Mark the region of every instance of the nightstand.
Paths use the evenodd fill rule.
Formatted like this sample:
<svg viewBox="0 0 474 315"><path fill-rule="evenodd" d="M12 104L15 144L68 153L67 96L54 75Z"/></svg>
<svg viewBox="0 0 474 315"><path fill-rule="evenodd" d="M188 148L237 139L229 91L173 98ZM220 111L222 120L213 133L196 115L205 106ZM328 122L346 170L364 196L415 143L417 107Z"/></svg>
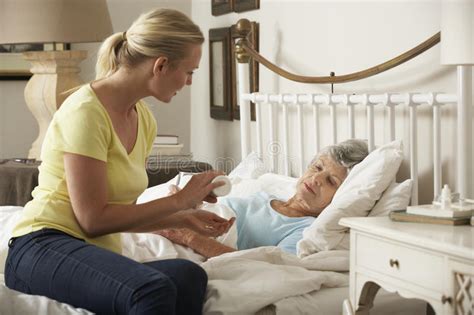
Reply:
<svg viewBox="0 0 474 315"><path fill-rule="evenodd" d="M391 292L398 292L402 297L421 299L429 303L436 314L474 314L474 228L469 225L463 226L457 226L396 222L391 221L388 217L374 217L370 218L343 218L339 223L350 228L350 289L349 300L344 301L343 309L345 314L368 314L379 287Z"/></svg>

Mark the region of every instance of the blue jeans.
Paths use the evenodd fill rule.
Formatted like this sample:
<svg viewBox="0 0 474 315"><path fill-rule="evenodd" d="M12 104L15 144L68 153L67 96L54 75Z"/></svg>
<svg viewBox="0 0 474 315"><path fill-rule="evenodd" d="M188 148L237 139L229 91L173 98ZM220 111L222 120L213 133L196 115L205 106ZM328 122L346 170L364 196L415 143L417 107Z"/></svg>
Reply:
<svg viewBox="0 0 474 315"><path fill-rule="evenodd" d="M16 238L12 238L9 243L9 250L5 270L5 282L9 288L28 294L43 295L61 302L85 309L98 314L201 314L207 283L207 276L204 270L196 264L186 260L176 259L157 261L142 264L123 256L87 243L60 231L52 229L44 229Z"/></svg>

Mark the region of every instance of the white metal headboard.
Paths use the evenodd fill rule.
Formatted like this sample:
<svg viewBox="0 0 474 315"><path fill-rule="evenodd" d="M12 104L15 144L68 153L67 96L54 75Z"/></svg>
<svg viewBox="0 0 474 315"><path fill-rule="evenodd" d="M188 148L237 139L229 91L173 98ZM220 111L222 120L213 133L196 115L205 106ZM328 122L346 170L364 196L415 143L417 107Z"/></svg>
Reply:
<svg viewBox="0 0 474 315"><path fill-rule="evenodd" d="M343 106L347 107L349 126L349 138L355 138L354 125L355 121L354 106L361 105L366 107L367 137L369 144L369 150L373 150L375 146L374 138L375 129L374 106L384 106L388 112L390 141L395 139L395 106L405 106L409 108L410 131L409 141L410 153L410 176L413 181L412 204L418 204L418 132L417 128L418 124L417 114L419 105L426 104L432 106L433 128L433 187L435 197L440 193L442 185L441 136L441 122L440 107L444 105L449 106L456 106L457 118L457 185L456 189L459 193L461 198L473 197L470 191L473 181L469 163L472 163L472 150L473 146L471 109L472 105L472 70L470 66L457 66L457 93L409 93L395 94L385 93L354 95L342 94L297 94L287 93L283 94L249 93L248 63L238 63L240 101L241 133L241 146L242 158L246 157L251 151L251 137L250 100L256 104L256 151L261 158L265 155L263 143L262 118L262 105L269 104L271 113L268 118L270 126L270 143L281 143L283 148L283 173L287 175L291 174L289 158L289 122L288 107L296 106L297 116L298 167L300 175L305 167L304 162L303 141L305 133L303 126L303 106L311 106L314 125L314 144L317 152L320 148L320 131L318 127L321 122L319 110L323 106L329 106L331 125L331 138L333 143L338 142L338 129L336 115L336 107ZM278 107L282 107L283 123L283 139L277 139L276 128ZM269 154L272 172L281 172L277 167L278 156L270 150Z"/></svg>

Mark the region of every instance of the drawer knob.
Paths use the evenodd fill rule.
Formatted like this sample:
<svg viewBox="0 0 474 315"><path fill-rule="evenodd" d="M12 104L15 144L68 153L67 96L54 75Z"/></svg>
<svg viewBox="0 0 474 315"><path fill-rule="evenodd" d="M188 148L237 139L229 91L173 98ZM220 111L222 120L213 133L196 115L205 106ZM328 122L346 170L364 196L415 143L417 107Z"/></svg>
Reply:
<svg viewBox="0 0 474 315"><path fill-rule="evenodd" d="M399 263L397 259L390 259L389 263L390 265L390 267L394 267L399 268Z"/></svg>
<svg viewBox="0 0 474 315"><path fill-rule="evenodd" d="M441 298L442 304L447 304L445 303L451 304L452 302L452 298L448 296L444 295L443 294Z"/></svg>

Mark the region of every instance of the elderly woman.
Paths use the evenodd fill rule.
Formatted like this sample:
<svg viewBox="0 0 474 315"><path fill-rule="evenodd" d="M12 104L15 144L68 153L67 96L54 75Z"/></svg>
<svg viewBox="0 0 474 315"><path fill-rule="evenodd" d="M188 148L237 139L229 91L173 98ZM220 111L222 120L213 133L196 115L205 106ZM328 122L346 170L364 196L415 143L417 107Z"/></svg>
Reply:
<svg viewBox="0 0 474 315"><path fill-rule="evenodd" d="M325 148L315 157L306 171L297 182L295 195L288 200L279 200L264 192L260 192L248 198L227 198L220 202L232 208L236 215L238 237L237 246L238 250L247 249L262 246L277 246L287 252L295 254L297 242L302 238L302 233L330 203L335 193L347 176L351 168L363 160L369 154L366 142L362 140L351 139ZM188 229L169 229L156 232L176 243L183 245L208 258L236 250L220 243L213 239L199 234Z"/></svg>

